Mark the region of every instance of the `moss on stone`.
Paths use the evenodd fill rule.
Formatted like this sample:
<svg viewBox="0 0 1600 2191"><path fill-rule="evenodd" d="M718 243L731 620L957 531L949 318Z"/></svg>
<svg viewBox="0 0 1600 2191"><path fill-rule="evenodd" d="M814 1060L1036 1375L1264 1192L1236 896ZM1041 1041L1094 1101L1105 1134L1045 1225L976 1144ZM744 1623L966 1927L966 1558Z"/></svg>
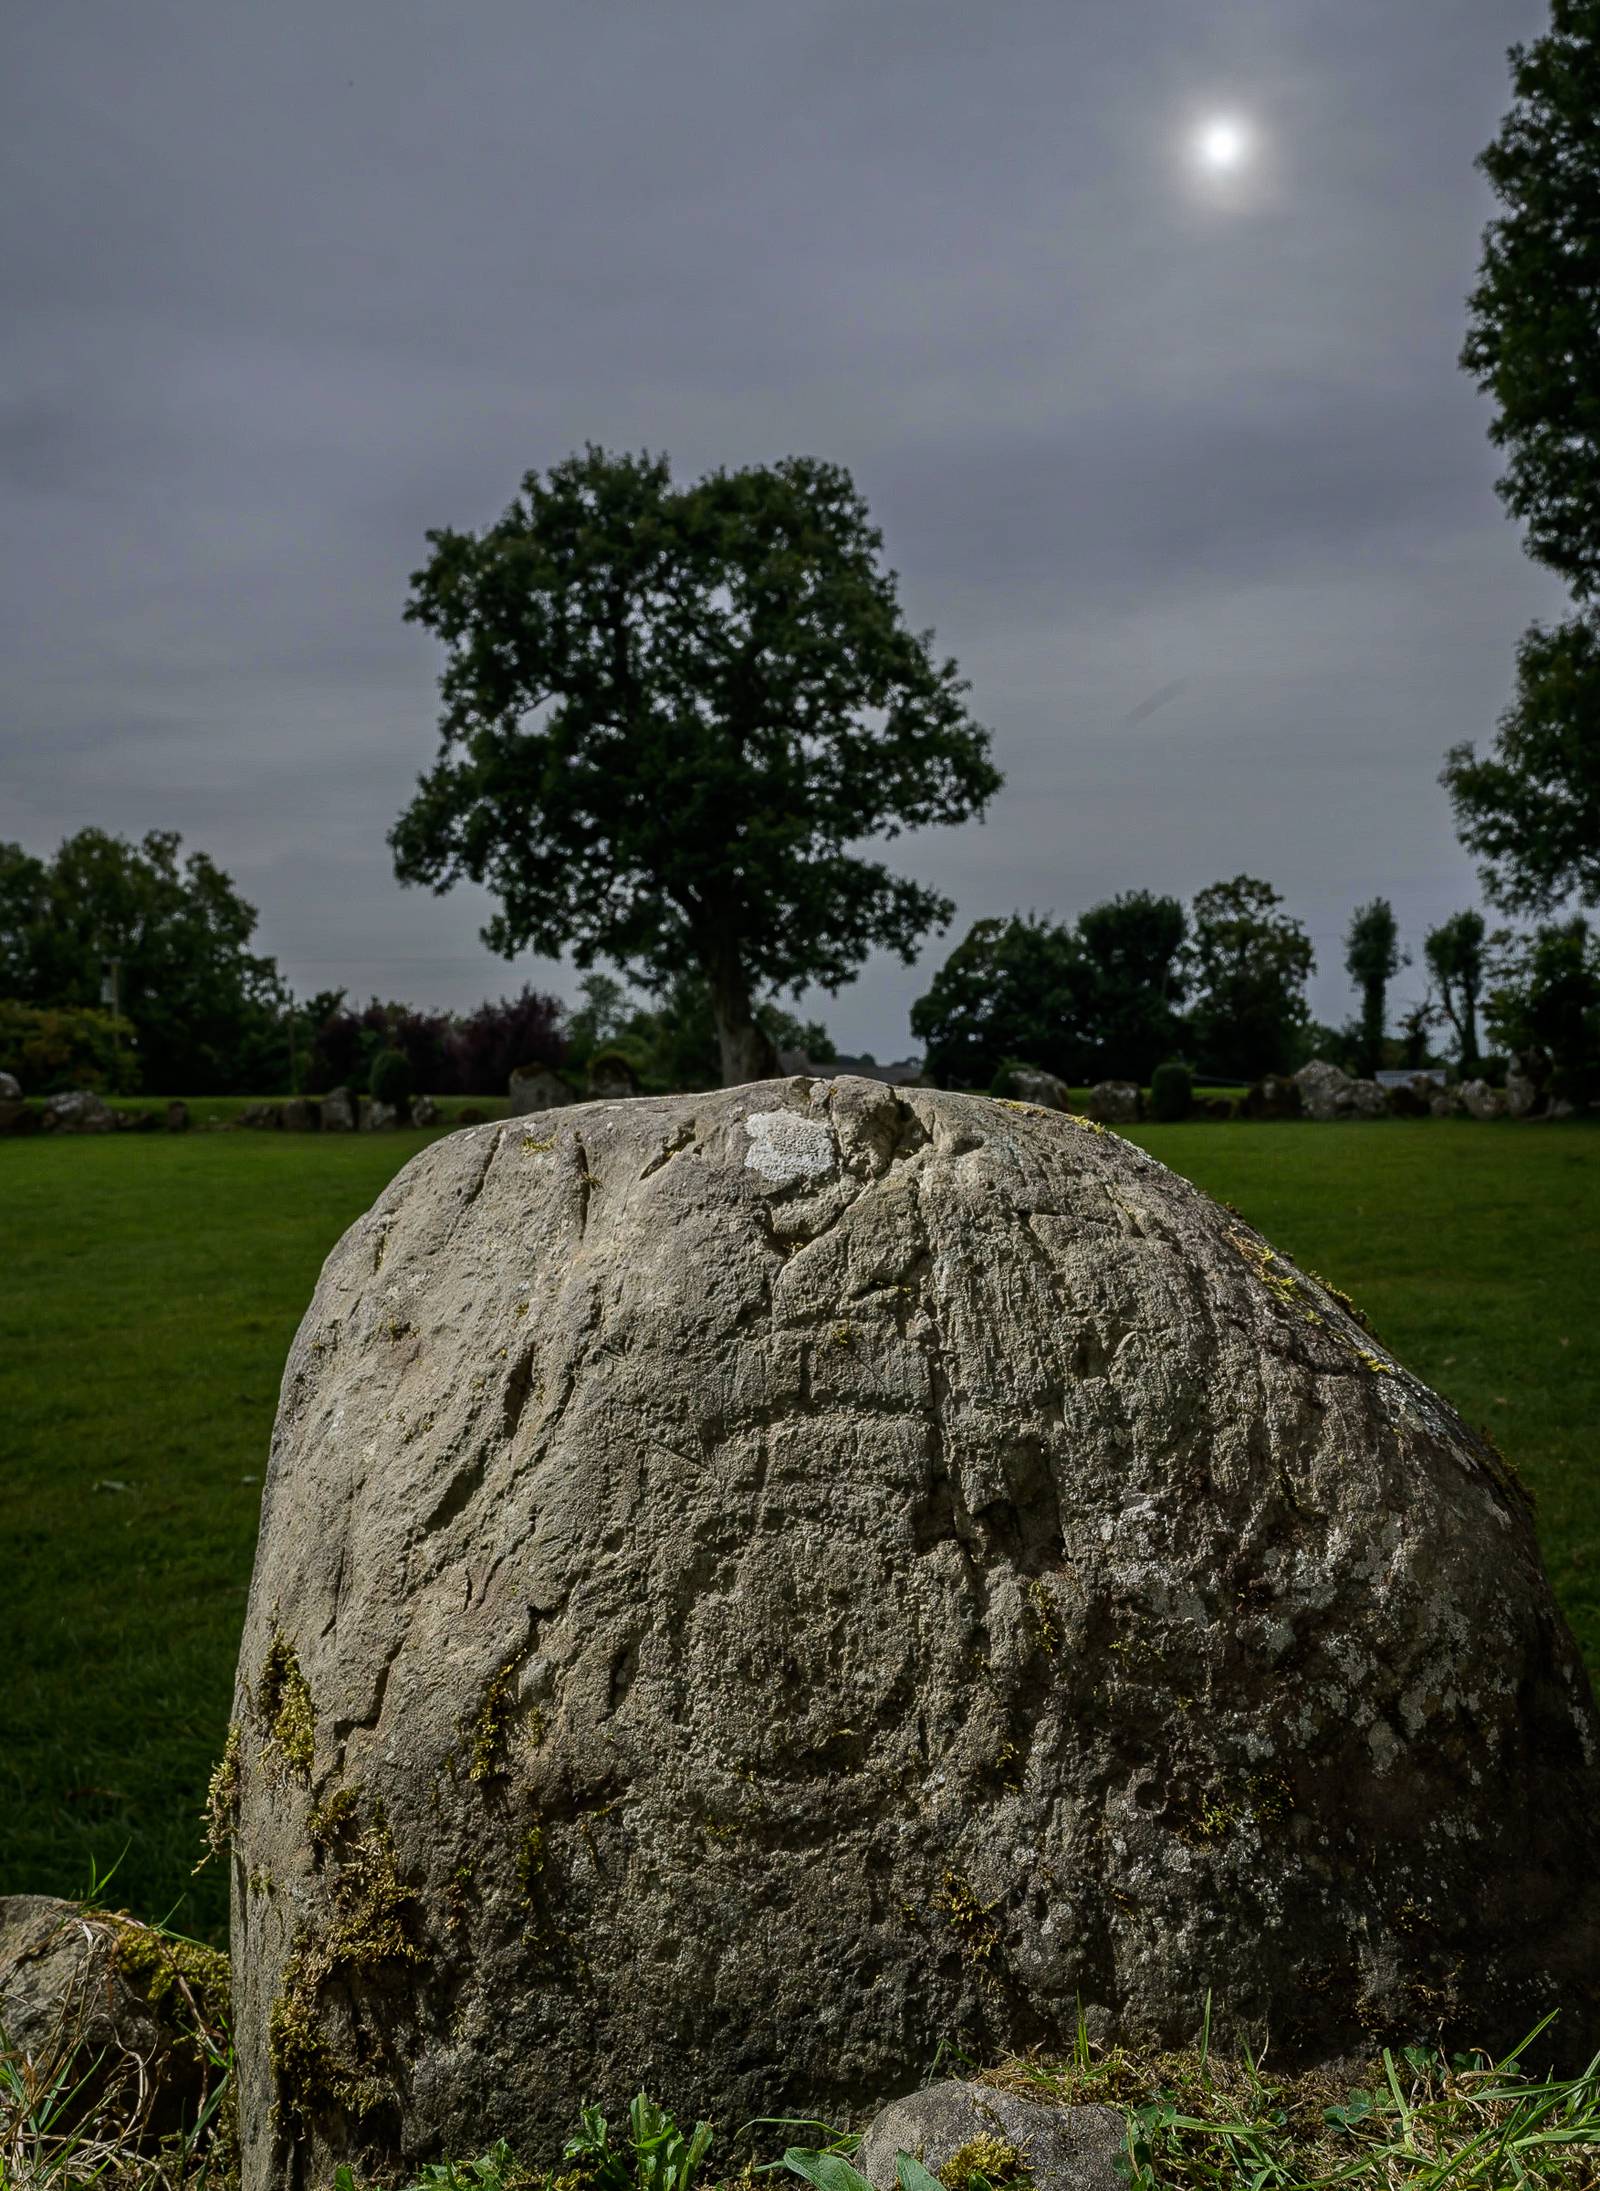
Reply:
<svg viewBox="0 0 1600 2191"><path fill-rule="evenodd" d="M191 2034L197 2046L208 2043L219 2050L226 2047L231 2002L229 1961L225 1952L119 1915L110 1919L114 1934L114 1959L119 1972L169 2021Z"/></svg>
<svg viewBox="0 0 1600 2191"><path fill-rule="evenodd" d="M515 1706L513 1687L517 1667L514 1659L500 1666L487 1685L470 1729L469 1779L477 1784L501 1774L506 1770L506 1756ZM542 1723L536 1711L528 1715L527 1726L530 1738L536 1743L542 1732Z"/></svg>
<svg viewBox="0 0 1600 2191"><path fill-rule="evenodd" d="M308 1781L314 1758L315 1714L311 1691L301 1671L294 1647L281 1630L275 1626L257 1683L254 1702L266 1731L268 1747L277 1751L285 1772Z"/></svg>
<svg viewBox="0 0 1600 2191"><path fill-rule="evenodd" d="M1028 2180L1030 2173L1023 2153L1012 2143L998 2136L980 2134L959 2147L937 2172L938 2180L949 2191L983 2191L986 2186L998 2191L1000 2187Z"/></svg>
<svg viewBox="0 0 1600 2191"><path fill-rule="evenodd" d="M303 2124L331 2108L361 2120L394 2097L394 2068L371 2035L342 2039L330 2026L328 1994L333 1987L357 1978L369 1981L395 1976L422 1961L422 1950L413 1936L421 1896L401 1878L393 1842L380 1805L363 1825L353 1804L341 1807L324 1922L302 1925L284 1967L280 1988L269 2015L269 2056L275 2077L277 2114Z"/></svg>
<svg viewBox="0 0 1600 2191"><path fill-rule="evenodd" d="M199 1870L214 1857L222 1854L231 1842L237 1819L241 1787L241 1754L242 1732L238 1722L229 1725L222 1755L212 1773L202 1817L206 1849L195 1869Z"/></svg>
<svg viewBox="0 0 1600 2191"><path fill-rule="evenodd" d="M934 1906L943 1913L948 1924L958 1937L964 1959L979 1964L986 1964L998 1943L998 1934L992 1918L992 1905L981 1905L971 1885L951 1868L945 1872L940 1893L934 1897Z"/></svg>
<svg viewBox="0 0 1600 2191"><path fill-rule="evenodd" d="M353 1824L359 1795L354 1787L334 1789L323 1799L312 1806L308 1823L308 1838L316 1861L320 1864L334 1848L341 1836Z"/></svg>

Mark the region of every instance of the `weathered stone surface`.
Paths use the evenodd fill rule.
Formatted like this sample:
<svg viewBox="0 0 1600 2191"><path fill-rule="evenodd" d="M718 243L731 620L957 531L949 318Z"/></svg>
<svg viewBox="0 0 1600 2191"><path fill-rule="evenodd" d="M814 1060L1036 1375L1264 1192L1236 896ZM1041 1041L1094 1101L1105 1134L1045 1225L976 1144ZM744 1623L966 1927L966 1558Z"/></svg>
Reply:
<svg viewBox="0 0 1600 2191"><path fill-rule="evenodd" d="M43 1107L42 1126L48 1131L110 1132L115 1130L115 1116L98 1090L86 1089L61 1092L46 1098Z"/></svg>
<svg viewBox="0 0 1600 2191"><path fill-rule="evenodd" d="M1140 1091L1135 1083L1124 1081L1103 1081L1090 1089L1085 1113L1096 1122L1113 1125L1136 1123L1141 1113Z"/></svg>
<svg viewBox="0 0 1600 2191"><path fill-rule="evenodd" d="M1482 1120L1495 1119L1505 1115L1506 1101L1502 1091L1494 1089L1487 1081L1480 1078L1462 1082L1458 1090L1461 1105L1472 1117Z"/></svg>
<svg viewBox="0 0 1600 2191"><path fill-rule="evenodd" d="M1248 1089L1243 1097L1241 1107L1245 1116L1252 1119L1275 1120L1299 1117L1302 1109L1300 1088L1292 1077L1269 1074Z"/></svg>
<svg viewBox="0 0 1600 2191"><path fill-rule="evenodd" d="M1352 1116L1370 1118L1386 1116L1389 1110L1388 1092L1375 1079L1353 1079L1349 1085L1349 1109Z"/></svg>
<svg viewBox="0 0 1600 2191"><path fill-rule="evenodd" d="M318 1132L322 1124L322 1105L315 1098L297 1097L285 1102L282 1107L281 1122L285 1131Z"/></svg>
<svg viewBox="0 0 1600 2191"><path fill-rule="evenodd" d="M220 2044L226 2011L226 1962L214 1951L175 1942L135 1920L40 1895L0 1897L0 2026L10 2047L30 2061L44 2087L65 2067L65 2091L78 2087L67 2118L74 2127L101 2110L148 2141L184 2126L192 2127L216 2078L196 2040L197 2029L209 2029Z"/></svg>
<svg viewBox="0 0 1600 2191"><path fill-rule="evenodd" d="M1300 1091L1303 1114L1319 1122L1326 1122L1349 1113L1352 1106L1352 1080L1342 1070L1325 1060L1313 1059L1292 1077Z"/></svg>
<svg viewBox="0 0 1600 2191"><path fill-rule="evenodd" d="M510 1115L519 1116L569 1105L576 1101L573 1092L557 1074L543 1067L532 1066L516 1069L511 1074L508 1082Z"/></svg>
<svg viewBox="0 0 1600 2191"><path fill-rule="evenodd" d="M1519 1061L1507 1071L1504 1092L1505 1114L1515 1119L1526 1117L1534 1111L1540 1100L1540 1089L1532 1075L1521 1069Z"/></svg>
<svg viewBox="0 0 1600 2191"><path fill-rule="evenodd" d="M554 2158L580 2099L619 2105L644 2081L668 2103L720 2118L850 2115L906 2088L942 2037L976 2054L1071 2039L1080 1999L1096 2030L1188 2044L1215 1987L1218 2044L1267 2024L1285 2064L1412 2033L1511 2045L1557 2000L1568 2053L1600 2045L1600 1732L1585 1676L1540 1564L1527 1504L1490 1447L1254 1231L1115 1134L983 1097L794 1078L689 1097L597 1103L444 1136L416 1156L330 1256L286 1367L241 1660L233 1930L247 2191L264 2191L295 2141L309 2182L347 2148L402 2164L500 2132L532 2158Z"/></svg>
<svg viewBox="0 0 1600 2191"><path fill-rule="evenodd" d="M1006 1092L1012 1099L1033 1104L1044 1109L1066 1112L1071 1109L1070 1093L1066 1083L1042 1068L1020 1065L1011 1068L1006 1076Z"/></svg>
<svg viewBox="0 0 1600 2191"><path fill-rule="evenodd" d="M167 1104L164 1121L165 1129L170 1132L183 1132L190 1129L191 1119L188 1104L181 1099L174 1099Z"/></svg>
<svg viewBox="0 0 1600 2191"><path fill-rule="evenodd" d="M420 1128L431 1128L439 1122L440 1113L437 1105L433 1098L424 1095L414 1099L410 1107L410 1123Z"/></svg>
<svg viewBox="0 0 1600 2191"><path fill-rule="evenodd" d="M359 1100L349 1087L341 1085L327 1092L321 1099L322 1131L355 1131L358 1123Z"/></svg>
<svg viewBox="0 0 1600 2191"><path fill-rule="evenodd" d="M925 2087L889 2104L864 2132L854 2165L878 2191L897 2191L897 2154L910 2153L936 2175L956 2154L980 2140L1012 2149L1036 2191L1125 2191L1127 2179L1117 2162L1126 2149L1127 2119L1118 2111L1099 2105L1068 2107L1047 2104L973 2082L949 2081Z"/></svg>
<svg viewBox="0 0 1600 2191"><path fill-rule="evenodd" d="M0 1103L21 1101L22 1089L16 1077L8 1072L0 1072Z"/></svg>
<svg viewBox="0 0 1600 2191"><path fill-rule="evenodd" d="M402 1123L399 1108L370 1098L361 1108L361 1127L363 1131L386 1131L395 1129Z"/></svg>
<svg viewBox="0 0 1600 2191"><path fill-rule="evenodd" d="M276 1102L259 1102L244 1106L238 1115L238 1123L241 1128L255 1130L281 1130L285 1123L283 1106Z"/></svg>

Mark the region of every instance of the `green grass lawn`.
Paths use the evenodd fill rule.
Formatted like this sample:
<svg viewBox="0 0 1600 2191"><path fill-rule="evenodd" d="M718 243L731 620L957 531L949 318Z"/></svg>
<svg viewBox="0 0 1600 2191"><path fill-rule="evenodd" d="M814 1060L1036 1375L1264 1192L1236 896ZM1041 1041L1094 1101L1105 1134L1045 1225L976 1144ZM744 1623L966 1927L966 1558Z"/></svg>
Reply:
<svg viewBox="0 0 1600 2191"><path fill-rule="evenodd" d="M79 1892L127 1846L113 1898L193 1933L221 1937L226 1883L217 1866L190 1880L207 1777L223 1739L268 1441L283 1357L327 1249L427 1136L232 1134L0 1142L0 1577L5 1649L0 1700L0 1891ZM1241 1211L1287 1252L1354 1294L1388 1346L1491 1434L1536 1493L1545 1558L1592 1669L1600 1670L1600 1354L1592 1287L1600 1246L1600 1128L1395 1121L1327 1126L1219 1124L1138 1128L1141 1144Z"/></svg>

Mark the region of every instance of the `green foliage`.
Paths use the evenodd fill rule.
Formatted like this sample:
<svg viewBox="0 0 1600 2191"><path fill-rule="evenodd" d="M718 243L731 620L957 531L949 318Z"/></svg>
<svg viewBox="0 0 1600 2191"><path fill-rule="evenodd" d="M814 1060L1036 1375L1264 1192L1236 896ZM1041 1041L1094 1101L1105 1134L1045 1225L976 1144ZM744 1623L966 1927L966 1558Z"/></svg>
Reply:
<svg viewBox="0 0 1600 2191"><path fill-rule="evenodd" d="M1509 511L1525 525L1528 552L1565 578L1579 602L1600 593L1600 318L1594 302L1600 283L1600 0L1552 0L1550 28L1541 38L1509 48L1514 98L1498 136L1477 159L1502 209L1487 228L1460 364L1496 404L1489 437L1508 459L1498 490Z"/></svg>
<svg viewBox="0 0 1600 2191"><path fill-rule="evenodd" d="M1184 916L1178 901L1138 890L1088 909L1072 928L1031 915L978 921L938 971L927 994L912 1006L911 1026L924 1048L926 1070L938 1085L989 1088L1007 1060L1026 1059L1069 1082L1085 1082L1114 1072L1142 1080L1183 1031L1174 1005L1184 992L1179 956L1184 937Z"/></svg>
<svg viewBox="0 0 1600 2191"><path fill-rule="evenodd" d="M590 976L580 991L587 1001L573 1020L572 1062L593 1067L605 1051L614 1051L633 1069L646 1093L716 1088L721 1079L721 1058L710 990L703 976L691 968L680 974L661 993L659 1003L640 1003L607 976ZM818 1064L832 1060L837 1053L831 1038L819 1021L801 1021L771 998L755 1005L754 1021L774 1052L802 1050ZM601 1008L591 1018L589 1002L598 982Z"/></svg>
<svg viewBox="0 0 1600 2191"><path fill-rule="evenodd" d="M937 1085L987 1088L1007 1063L1022 1056L1067 1079L1081 1059L1072 1038L1089 978L1071 930L1029 914L989 919L977 921L935 974L931 987L911 1008L910 1026L923 1048L925 1072Z"/></svg>
<svg viewBox="0 0 1600 2191"><path fill-rule="evenodd" d="M1082 913L1075 932L1094 976L1085 1035L1088 1048L1087 1074L1094 1079L1114 1074L1143 1084L1160 1060L1169 1055L1183 1032L1176 1008L1186 992L1182 955L1188 926L1178 899L1142 890L1123 893Z"/></svg>
<svg viewBox="0 0 1600 2191"><path fill-rule="evenodd" d="M1539 928L1531 937L1498 939L1492 988L1486 1003L1486 1020L1492 1038L1531 1067L1551 1095L1581 1105L1600 1095L1600 941L1581 917Z"/></svg>
<svg viewBox="0 0 1600 2191"><path fill-rule="evenodd" d="M614 2143L605 2116L595 2107L582 2108L579 2128L564 2147L564 2158L579 2164L597 2191L692 2191L700 2168L712 2142L712 2125L700 2120L687 2138L671 2115L641 2092L631 2101L623 2141Z"/></svg>
<svg viewBox="0 0 1600 2191"><path fill-rule="evenodd" d="M368 1071L368 1086L373 1099L392 1108L403 1116L408 1114L410 1102L415 1091L412 1065L405 1053L397 1048L386 1048L375 1052Z"/></svg>
<svg viewBox="0 0 1600 2191"><path fill-rule="evenodd" d="M96 1009L38 1008L0 997L0 1069L14 1075L26 1095L40 1096L76 1088L94 1088L108 1094L132 1093L139 1086L140 1058L133 1046L136 1032L129 1021Z"/></svg>
<svg viewBox="0 0 1600 2191"><path fill-rule="evenodd" d="M695 966L710 986L724 1077L741 1079L765 1053L752 1019L752 995L814 983L837 990L876 945L910 959L922 934L949 919L949 901L853 851L862 840L979 815L999 785L986 731L967 716L955 665L906 627L865 506L842 468L803 458L708 477L675 490L665 458L612 456L595 446L522 481L522 496L482 535L436 529L405 613L445 643L441 757L389 835L400 879L445 890L464 878L486 885L500 905L483 934L494 950L571 951L581 967L601 957L658 985Z"/></svg>
<svg viewBox="0 0 1600 2191"><path fill-rule="evenodd" d="M1460 363L1496 404L1489 437L1508 457L1497 491L1524 526L1527 551L1566 579L1581 613L1553 627L1531 626L1518 647L1516 696L1497 727L1493 752L1480 761L1469 742L1452 747L1441 779L1450 791L1461 841L1479 859L1486 893L1506 910L1547 913L1573 894L1600 903L1600 642L1592 605L1600 591L1600 318L1594 303L1600 280L1600 0L1553 0L1550 29L1538 40L1509 48L1514 97L1499 134L1478 158L1501 207L1487 229Z"/></svg>
<svg viewBox="0 0 1600 2191"><path fill-rule="evenodd" d="M1299 1034L1309 1017L1303 990L1316 965L1311 942L1299 922L1277 911L1282 896L1266 882L1242 875L1198 893L1192 909L1193 937L1184 959L1196 995L1191 1020L1200 1071L1237 1079L1293 1069L1298 1060Z"/></svg>
<svg viewBox="0 0 1600 2191"><path fill-rule="evenodd" d="M1492 753L1479 760L1470 742L1451 748L1441 779L1451 794L1458 836L1479 862L1484 889L1493 902L1513 911L1545 912L1573 894L1588 903L1600 902L1600 631L1590 615L1549 628L1533 625L1518 646L1516 694L1498 722Z"/></svg>
<svg viewBox="0 0 1600 2191"><path fill-rule="evenodd" d="M1455 915L1427 933L1424 946L1426 964L1439 992L1442 1009L1456 1036L1458 1062L1463 1076L1474 1072L1478 1063L1477 1013L1486 970L1484 918L1473 909Z"/></svg>
<svg viewBox="0 0 1600 2191"><path fill-rule="evenodd" d="M1362 998L1359 1041L1361 1074L1369 1077L1382 1067L1386 1017L1385 1004L1387 986L1402 964L1396 919L1390 901L1380 897L1356 909L1345 938L1345 965Z"/></svg>
<svg viewBox="0 0 1600 2191"><path fill-rule="evenodd" d="M1166 1123L1177 1122L1188 1116L1193 1102L1193 1076L1188 1067L1182 1063L1171 1061L1160 1064L1150 1078L1150 1116L1153 1121Z"/></svg>
<svg viewBox="0 0 1600 2191"><path fill-rule="evenodd" d="M105 961L118 959L121 1011L136 1029L143 1086L154 1091L206 1093L284 1084L283 989L272 961L248 951L257 916L214 862L198 851L179 862L179 833L152 830L137 844L90 827L65 840L48 864L13 845L0 845L0 992L32 1006L99 1009Z"/></svg>

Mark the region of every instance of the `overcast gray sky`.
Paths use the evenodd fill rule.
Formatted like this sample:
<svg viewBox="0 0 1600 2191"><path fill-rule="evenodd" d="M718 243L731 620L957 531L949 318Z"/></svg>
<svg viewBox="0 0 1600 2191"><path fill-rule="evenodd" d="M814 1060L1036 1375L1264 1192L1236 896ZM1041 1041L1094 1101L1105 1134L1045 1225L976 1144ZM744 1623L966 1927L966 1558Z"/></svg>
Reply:
<svg viewBox="0 0 1600 2191"><path fill-rule="evenodd" d="M573 995L570 970L492 957L477 939L484 901L399 888L383 837L436 746L436 644L399 618L427 527L493 521L522 477L584 444L668 452L678 476L806 452L846 464L883 531L909 620L959 659L1008 781L985 824L899 841L895 862L951 893L959 914L914 971L881 959L823 1011L842 1047L902 1055L909 1002L971 919L1023 906L1066 915L1126 887L1191 892L1242 869L1274 881L1317 940L1319 1017L1351 1010L1339 938L1357 900L1390 895L1407 941L1477 895L1435 776L1450 742L1492 734L1523 625L1562 606L1494 499L1489 407L1455 366L1489 193L1471 165L1509 101L1505 46L1547 20L1533 0L456 0L12 0L0 41L0 465L3 553L0 832L44 853L75 827L177 827L235 874L291 982L459 1006L532 979ZM1198 167L1194 133L1221 114L1249 131L1249 158L1224 177Z"/></svg>

